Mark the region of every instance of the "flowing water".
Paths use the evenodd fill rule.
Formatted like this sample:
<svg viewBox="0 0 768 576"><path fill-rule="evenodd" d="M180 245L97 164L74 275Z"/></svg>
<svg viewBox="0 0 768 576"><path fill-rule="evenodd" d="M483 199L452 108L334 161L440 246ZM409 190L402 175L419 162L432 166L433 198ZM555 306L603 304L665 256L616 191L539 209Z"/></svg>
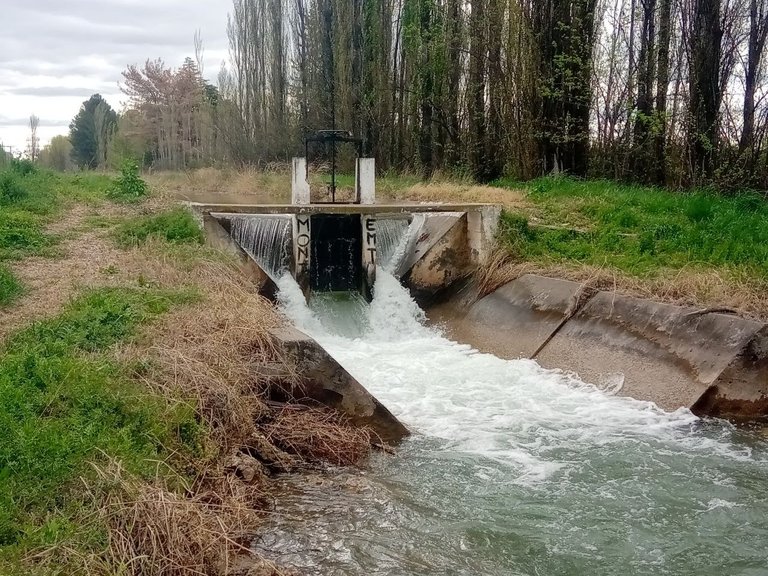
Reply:
<svg viewBox="0 0 768 576"><path fill-rule="evenodd" d="M376 222L376 242L378 262L384 270L398 277L403 273L402 266L408 254L412 253L419 234L425 221L425 214L412 214L411 221L403 218L379 218Z"/></svg>
<svg viewBox="0 0 768 576"><path fill-rule="evenodd" d="M393 455L377 454L362 471L348 470L310 478L286 480L287 497L280 499L270 528L256 547L270 550L277 561L308 574L369 575L757 575L768 575L768 445L759 433L740 430L720 421L702 421L683 409L668 414L651 403L613 396L561 372L544 370L531 360L506 361L447 340L437 329L425 326L424 315L393 276L379 270L372 304L356 299L318 298L310 309L290 276L280 280L282 308L299 327L309 333L415 433Z"/></svg>
<svg viewBox="0 0 768 576"><path fill-rule="evenodd" d="M291 255L292 225L292 220L290 216L280 215L236 215L228 217L231 224L231 236L250 257L254 259L267 274L276 282L289 267Z"/></svg>

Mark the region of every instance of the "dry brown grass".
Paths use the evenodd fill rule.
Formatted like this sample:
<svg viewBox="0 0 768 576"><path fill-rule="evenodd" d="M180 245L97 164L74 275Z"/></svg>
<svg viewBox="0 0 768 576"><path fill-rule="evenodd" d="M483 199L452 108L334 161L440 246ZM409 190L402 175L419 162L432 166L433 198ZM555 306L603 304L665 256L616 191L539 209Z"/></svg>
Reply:
<svg viewBox="0 0 768 576"><path fill-rule="evenodd" d="M387 194L392 200L405 200L423 202L487 203L497 204L509 209L515 208L528 207L529 203L522 191L505 189L468 183L445 181L433 181L426 183L419 183L399 191L392 191Z"/></svg>
<svg viewBox="0 0 768 576"><path fill-rule="evenodd" d="M245 168L240 169L228 168L203 168L184 172L178 171L169 171L147 174L145 177L155 195L181 200L216 203L281 203L290 201L290 167L276 164L265 169Z"/></svg>
<svg viewBox="0 0 768 576"><path fill-rule="evenodd" d="M285 575L290 574L250 551L249 541L261 522L259 514L236 490L229 492L200 492L184 495L167 489L158 483L152 484L131 477L122 472L118 464L113 463L108 468L98 470L102 480L113 486L106 497L99 497L99 518L108 528L109 541L102 562L102 568L112 573L148 576L173 576L241 574Z"/></svg>
<svg viewBox="0 0 768 576"><path fill-rule="evenodd" d="M368 429L352 427L340 414L330 410L289 405L283 407L264 428L268 440L285 451L298 455L307 462L320 463L329 463L339 466L346 466L358 463L360 459L368 454L371 444L371 433Z"/></svg>
<svg viewBox="0 0 768 576"><path fill-rule="evenodd" d="M184 172L170 171L152 173L145 176L155 197L214 203L290 203L290 165L275 165L263 169L247 168L203 168ZM382 202L393 201L491 203L511 208L531 207L522 191L505 189L446 179L436 176L432 181L404 187L400 180L383 178L377 182L378 201ZM314 174L311 179L312 197L314 201L329 201L330 197L325 185L327 178ZM354 191L351 187L339 186L337 190L337 201L353 201ZM328 167L314 167L321 172Z"/></svg>
<svg viewBox="0 0 768 576"><path fill-rule="evenodd" d="M216 262L202 261L185 273L203 293L202 301L171 313L147 330L144 338L118 351L122 359L144 367L136 376L146 385L167 397L187 399L194 402L220 454L240 451L252 455L278 470L295 469L304 461L312 463L323 461L322 454L330 455L326 461L334 464L357 461L370 450L370 437L366 431L357 431L336 414L273 405L266 403L271 389L294 389L299 380L294 363L283 356L282 351L275 346L269 332L283 321L270 302L259 296L233 266ZM270 442L270 435L281 428L279 423L295 413L300 415L293 427L306 426L306 447L295 437L288 443ZM171 266L159 266L153 277L162 285L179 285L178 269ZM326 453L315 445L315 433L322 423L323 440L329 449ZM350 445L356 446L356 456L336 456L350 453Z"/></svg>

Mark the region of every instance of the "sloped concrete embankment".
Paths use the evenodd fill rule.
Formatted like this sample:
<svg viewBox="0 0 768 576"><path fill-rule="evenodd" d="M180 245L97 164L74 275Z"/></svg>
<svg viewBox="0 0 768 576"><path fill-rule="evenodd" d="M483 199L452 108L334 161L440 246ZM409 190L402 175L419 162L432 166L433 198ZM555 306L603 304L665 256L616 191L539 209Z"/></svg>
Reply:
<svg viewBox="0 0 768 576"><path fill-rule="evenodd" d="M394 443L409 435L407 428L383 405L372 395L313 339L297 329L290 327L282 327L271 332L274 340L286 355L294 362L298 377L289 390L284 391L294 400L301 402L309 401L316 402L334 409L348 417L352 424L369 428L385 442Z"/></svg>
<svg viewBox="0 0 768 576"><path fill-rule="evenodd" d="M535 358L542 366L576 372L584 380L606 388L616 388L623 382L619 394L652 401L668 410L689 406L695 413L739 420L765 419L768 415L768 325L729 315L659 303L617 294L586 289L579 283L525 274L461 311L453 310L447 315L445 307L436 317L446 322L454 337L479 349L507 358Z"/></svg>

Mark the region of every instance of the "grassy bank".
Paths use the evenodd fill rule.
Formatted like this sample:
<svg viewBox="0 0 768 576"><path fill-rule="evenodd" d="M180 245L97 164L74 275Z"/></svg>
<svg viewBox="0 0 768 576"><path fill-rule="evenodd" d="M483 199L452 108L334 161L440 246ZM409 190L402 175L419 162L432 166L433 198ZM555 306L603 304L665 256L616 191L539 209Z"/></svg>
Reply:
<svg viewBox="0 0 768 576"><path fill-rule="evenodd" d="M237 560L260 566L264 574L279 574L277 567L248 553L247 542L258 529L270 489L270 475L328 464L351 464L370 451L369 432L349 427L336 413L304 406L299 410L269 402L271 385L282 386L274 368L284 366L286 380L296 379L296 369L273 348L268 332L281 321L269 303L256 295L228 257L202 246L200 232L189 213L159 198L105 201L110 182L99 176L66 176L32 172L19 176L29 192L2 205L1 219L25 218L31 224L5 236L3 264L18 274L0 274L0 289L12 294L0 314L9 319L19 308L43 316L5 332L0 351L0 574L113 574L134 575L221 574ZM42 304L38 285L21 286L17 279L49 276L47 284L72 293L59 307ZM89 283L72 287L60 284L62 270L85 271L75 277ZM271 366L269 381L259 375L264 362ZM44 196L49 200L44 209L32 207Z"/></svg>
<svg viewBox="0 0 768 576"><path fill-rule="evenodd" d="M128 377L124 367L113 361L105 351L118 342L134 335L138 326L173 306L190 300L194 295L189 293L134 289L100 289L83 294L56 317L37 323L11 337L0 355L0 425L6 432L0 439L0 541L4 555L15 556L20 551L48 547L72 536L103 539L105 534L84 534L79 522L87 505L76 487L78 481L92 486L95 474L92 464L111 458L119 459L128 471L142 476L153 475L156 461L176 451L187 453L195 450L198 432L193 410L184 404L171 405L144 393Z"/></svg>
<svg viewBox="0 0 768 576"><path fill-rule="evenodd" d="M499 249L477 277L480 292L485 293L525 273L532 273L573 280L597 289L620 292L644 298L688 306L729 308L743 315L761 320L768 318L768 198L753 191L724 197L705 191L682 192L603 181L583 181L564 178L543 178L531 182L497 181L490 188L464 184L447 186L452 199L494 202L504 207L498 237ZM414 187L404 193L410 200L433 199L442 185L436 183Z"/></svg>
<svg viewBox="0 0 768 576"><path fill-rule="evenodd" d="M527 261L573 262L610 267L636 276L648 276L689 267L739 270L750 276L768 278L768 201L756 192L727 197L704 192L678 193L652 188L622 185L605 181L583 182L565 179L542 179L523 185L530 206L521 211L504 213L500 237L511 251ZM507 184L517 189L519 184Z"/></svg>
<svg viewBox="0 0 768 576"><path fill-rule="evenodd" d="M111 178L103 175L88 173L63 175L39 169L30 162L14 160L0 172L0 309L7 306L23 293L23 285L15 276L11 268L11 262L30 256L53 256L60 238L45 229L67 207L77 203L95 203L101 201L112 184Z"/></svg>

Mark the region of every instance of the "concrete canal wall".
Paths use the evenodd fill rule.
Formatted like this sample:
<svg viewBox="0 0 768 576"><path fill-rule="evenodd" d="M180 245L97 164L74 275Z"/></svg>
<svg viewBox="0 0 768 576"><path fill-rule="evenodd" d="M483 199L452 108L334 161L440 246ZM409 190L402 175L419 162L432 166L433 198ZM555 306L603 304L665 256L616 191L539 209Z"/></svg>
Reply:
<svg viewBox="0 0 768 576"><path fill-rule="evenodd" d="M763 419L768 415L768 325L731 315L659 303L613 293L588 290L578 283L526 274L464 309L448 304L435 309L431 314L434 319L445 322L454 338L504 358L535 358L542 366L574 372L583 380L634 398L651 401L668 410L689 406L695 413L739 420Z"/></svg>

